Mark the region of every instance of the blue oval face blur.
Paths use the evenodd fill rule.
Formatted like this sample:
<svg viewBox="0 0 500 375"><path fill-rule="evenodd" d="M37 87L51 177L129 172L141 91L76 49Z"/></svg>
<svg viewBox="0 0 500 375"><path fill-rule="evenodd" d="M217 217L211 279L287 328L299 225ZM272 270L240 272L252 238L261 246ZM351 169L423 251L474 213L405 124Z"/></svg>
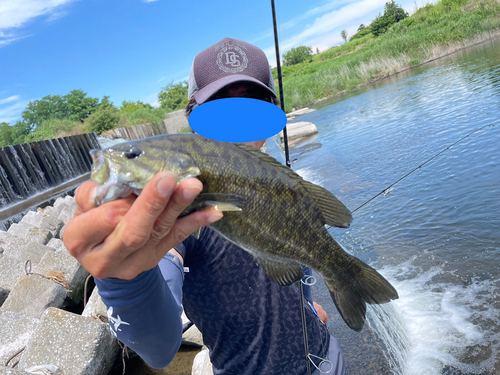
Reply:
<svg viewBox="0 0 500 375"><path fill-rule="evenodd" d="M251 142L266 139L277 134L285 127L287 120L286 114L277 106L271 103L256 99L242 98L226 98L208 102L199 106L192 111L189 117L189 122L191 129L200 135L213 140L236 143Z"/></svg>

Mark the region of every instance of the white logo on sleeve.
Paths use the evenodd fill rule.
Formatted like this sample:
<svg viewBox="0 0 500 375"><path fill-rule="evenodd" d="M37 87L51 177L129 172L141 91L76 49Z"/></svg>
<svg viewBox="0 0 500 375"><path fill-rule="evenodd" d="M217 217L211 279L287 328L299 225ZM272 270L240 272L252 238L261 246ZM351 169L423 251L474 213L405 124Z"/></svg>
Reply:
<svg viewBox="0 0 500 375"><path fill-rule="evenodd" d="M245 52L239 47L235 45L227 45L221 49L217 57L217 64L219 68L223 71L227 73L237 73L241 72L247 68L248 63L248 59Z"/></svg>
<svg viewBox="0 0 500 375"><path fill-rule="evenodd" d="M107 311L108 318L110 325L112 328L112 332L116 337L116 332L122 330L118 327L121 325L130 325L130 324L124 321L123 322L118 314L116 318L112 316L113 314L113 308L114 307L110 306Z"/></svg>

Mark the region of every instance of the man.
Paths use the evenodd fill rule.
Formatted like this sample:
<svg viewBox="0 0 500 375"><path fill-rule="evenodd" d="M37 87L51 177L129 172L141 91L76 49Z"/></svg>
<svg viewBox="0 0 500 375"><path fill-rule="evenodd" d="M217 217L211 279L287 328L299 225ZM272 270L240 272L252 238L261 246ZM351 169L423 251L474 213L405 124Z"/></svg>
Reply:
<svg viewBox="0 0 500 375"><path fill-rule="evenodd" d="M175 175L167 171L157 174L146 186L139 197L131 196L94 208L95 186L92 182L84 183L76 193L77 211L65 230L64 239L67 248L94 277L103 301L107 305L111 329L123 343L133 349L152 367L161 368L168 365L181 344L181 322L182 302L187 316L199 328L210 351L214 374L290 374L305 375L307 366L304 349L299 290L296 285L282 288L270 280L263 269L248 253L226 240L210 228L210 224L222 218L220 211L202 211L177 219L180 214L202 190L202 183L193 177L178 183ZM189 103L186 109L188 116L192 109L209 101L229 97L248 97L277 103L273 80L265 53L255 46L235 39L226 38L196 55L194 60L189 83ZM325 325L316 316L310 304L305 307L309 354L316 365L325 357L334 364L328 374L345 374L343 356L337 341L329 335ZM265 141L257 140L249 143L259 149ZM190 235L202 226L199 238ZM327 315L316 305L324 322ZM321 373L311 365L314 375ZM310 290L306 298L312 303Z"/></svg>

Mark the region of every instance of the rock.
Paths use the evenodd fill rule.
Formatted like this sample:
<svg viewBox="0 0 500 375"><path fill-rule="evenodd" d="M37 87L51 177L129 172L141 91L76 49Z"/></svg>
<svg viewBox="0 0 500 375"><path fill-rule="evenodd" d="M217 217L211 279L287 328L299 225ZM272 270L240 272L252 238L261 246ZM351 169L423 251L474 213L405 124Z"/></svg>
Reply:
<svg viewBox="0 0 500 375"><path fill-rule="evenodd" d="M119 346L108 325L91 318L84 317L55 308L50 308L45 311L39 324L21 357L18 367L24 370L32 366L43 364L52 364L60 368L65 375L106 375L110 370L119 351Z"/></svg>
<svg viewBox="0 0 500 375"><path fill-rule="evenodd" d="M2 309L15 312L22 313L27 316L35 318L39 318L45 310L50 307L61 307L67 295L67 290L61 285L51 280L35 275L24 275L16 282L9 295L2 306Z"/></svg>
<svg viewBox="0 0 500 375"><path fill-rule="evenodd" d="M210 359L209 355L209 351L210 350L206 349L201 351L195 356L193 363L192 371L192 375L213 375L213 368Z"/></svg>
<svg viewBox="0 0 500 375"><path fill-rule="evenodd" d="M34 267L35 272L45 275L50 272L54 271L58 271L62 273L66 282L70 285L71 292L69 292L69 295L72 300L77 303L83 298L83 292L84 282L89 273L77 260L68 253L58 252L52 251L54 252L47 252L43 257L39 264Z"/></svg>
<svg viewBox="0 0 500 375"><path fill-rule="evenodd" d="M99 288L95 287L87 304L85 308L82 313L82 316L95 318L100 320L104 322L108 322L107 309L101 298L98 293L98 289Z"/></svg>
<svg viewBox="0 0 500 375"><path fill-rule="evenodd" d="M310 136L314 134L319 133L315 125L309 122L296 122L298 123L287 124L287 135L288 139L300 138L303 137ZM284 139L283 138L283 131L279 133L280 138Z"/></svg>
<svg viewBox="0 0 500 375"><path fill-rule="evenodd" d="M25 315L18 312L16 312L0 309L0 364L4 365L9 358L26 346L32 335L40 320ZM20 355L19 355L8 364L12 365L20 359Z"/></svg>
<svg viewBox="0 0 500 375"><path fill-rule="evenodd" d="M204 345L202 335L198 328L194 325L193 325L183 334L182 339L182 345L201 347ZM186 316L184 312L183 312L181 317L182 319L182 323L184 324L188 322L189 322L189 320Z"/></svg>
<svg viewBox="0 0 500 375"><path fill-rule="evenodd" d="M303 108L298 110L295 110L293 107L292 111L286 114L287 116L288 117L297 116L312 112L316 110L317 109L311 109L307 107Z"/></svg>

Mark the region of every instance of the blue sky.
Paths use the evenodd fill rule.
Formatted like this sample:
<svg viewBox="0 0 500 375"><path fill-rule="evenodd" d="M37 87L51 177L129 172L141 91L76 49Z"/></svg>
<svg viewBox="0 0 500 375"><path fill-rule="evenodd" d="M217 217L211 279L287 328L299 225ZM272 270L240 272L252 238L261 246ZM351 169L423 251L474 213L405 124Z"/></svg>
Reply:
<svg viewBox="0 0 500 375"><path fill-rule="evenodd" d="M141 101L157 105L157 93L171 81L176 82L187 79L193 58L198 52L225 37L240 39L256 45L265 51L272 66L276 66L270 0L185 0L0 0L0 122L5 121L12 124L19 119L27 103L47 95L64 95L74 89L83 89L89 96L101 98L107 94L116 106L124 100ZM340 31L345 28L350 36L355 33L360 23L369 24L383 9L386 0L275 0L279 31L281 54L293 47L304 45L323 51L342 42ZM415 8L414 0L396 1L412 14ZM422 0L416 3L421 6Z"/></svg>

